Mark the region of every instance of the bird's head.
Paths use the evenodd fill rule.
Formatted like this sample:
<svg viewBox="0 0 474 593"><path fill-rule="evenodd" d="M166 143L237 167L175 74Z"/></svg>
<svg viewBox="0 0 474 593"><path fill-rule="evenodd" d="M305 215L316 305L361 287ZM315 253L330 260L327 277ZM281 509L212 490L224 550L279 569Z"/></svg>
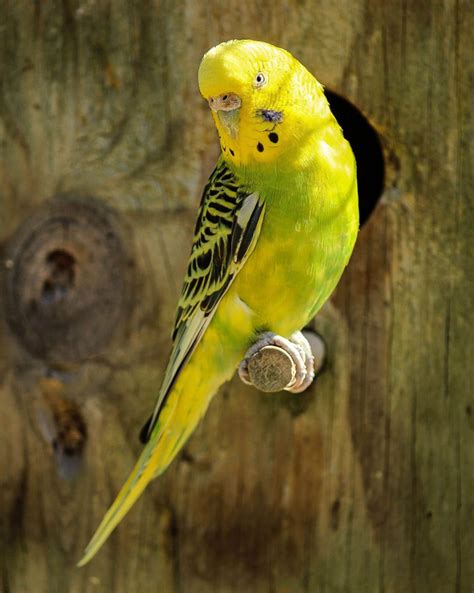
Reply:
<svg viewBox="0 0 474 593"><path fill-rule="evenodd" d="M304 136L314 130L320 121L328 117L329 109L321 86L316 80L289 52L267 43L248 40L234 40L222 43L208 51L203 57L199 70L199 85L201 93L208 102L219 134L224 159L239 165L245 165L257 163L271 163L303 142Z"/></svg>

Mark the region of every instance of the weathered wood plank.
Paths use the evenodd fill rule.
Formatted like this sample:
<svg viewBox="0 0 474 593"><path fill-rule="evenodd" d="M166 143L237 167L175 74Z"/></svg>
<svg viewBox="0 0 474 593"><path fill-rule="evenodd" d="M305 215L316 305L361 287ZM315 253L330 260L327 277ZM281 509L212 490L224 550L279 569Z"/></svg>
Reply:
<svg viewBox="0 0 474 593"><path fill-rule="evenodd" d="M23 351L3 321L0 330L0 590L6 593L167 591L178 592L439 593L470 591L474 584L474 404L473 397L474 237L472 9L466 0L379 3L373 0L334 2L189 2L113 0L35 3L0 0L0 259L3 270L6 245L19 225L46 200L61 192L92 194L117 211L129 232L124 238L132 269L134 302L107 348L89 361L53 370L67 398L76 404L88 427L84 464L72 482L60 477L50 442L45 441L38 412L45 403L40 381L52 370ZM190 243L195 209L217 153L215 133L206 106L197 93L196 72L202 53L221 40L238 37L264 39L290 49L329 87L358 105L381 133L387 161L386 187L381 203L361 233L357 248L337 293L315 322L328 344L328 368L307 395L261 394L235 380L223 389L185 451L160 481L153 484L94 561L83 570L73 568L85 543L131 467L140 447L137 434L153 403L170 342L168 337Z"/></svg>

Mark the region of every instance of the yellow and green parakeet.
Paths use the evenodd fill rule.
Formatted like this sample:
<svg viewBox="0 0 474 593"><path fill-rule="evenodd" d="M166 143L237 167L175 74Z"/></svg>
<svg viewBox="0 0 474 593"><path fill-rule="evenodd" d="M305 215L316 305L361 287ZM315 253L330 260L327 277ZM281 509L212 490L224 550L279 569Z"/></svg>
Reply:
<svg viewBox="0 0 474 593"><path fill-rule="evenodd" d="M135 502L150 481L165 470L191 435L220 385L230 379L249 349L257 342L274 343L292 348L288 339L314 316L335 288L352 252L358 230L358 202L355 160L350 147L331 112L321 84L289 52L266 43L249 40L234 40L219 44L206 53L199 68L199 87L204 98L208 101L221 143L221 155L204 191L198 215L191 254L177 311L173 335L173 347L154 411L147 429L147 442L132 472L88 545L80 566L89 561ZM312 380L301 371L293 391L299 391ZM241 376L245 379L245 366L240 365Z"/></svg>

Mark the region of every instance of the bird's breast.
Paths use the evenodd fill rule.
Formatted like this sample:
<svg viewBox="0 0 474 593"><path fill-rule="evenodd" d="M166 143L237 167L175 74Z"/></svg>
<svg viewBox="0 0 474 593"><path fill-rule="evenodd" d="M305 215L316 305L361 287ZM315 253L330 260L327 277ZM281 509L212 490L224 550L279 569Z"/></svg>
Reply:
<svg viewBox="0 0 474 593"><path fill-rule="evenodd" d="M255 249L237 278L235 287L239 295L256 314L256 325L287 336L307 323L310 313L322 305L334 288L347 262L355 238L339 225L322 225L317 217L303 216L272 217L271 213L263 222L261 233Z"/></svg>

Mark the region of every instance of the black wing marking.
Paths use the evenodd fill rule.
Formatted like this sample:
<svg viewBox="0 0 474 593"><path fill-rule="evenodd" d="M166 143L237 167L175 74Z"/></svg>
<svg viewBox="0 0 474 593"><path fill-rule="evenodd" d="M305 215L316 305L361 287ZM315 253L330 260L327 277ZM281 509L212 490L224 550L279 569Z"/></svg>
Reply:
<svg viewBox="0 0 474 593"><path fill-rule="evenodd" d="M264 213L264 203L257 194L243 190L236 176L221 159L204 190L195 228L193 243L180 299L178 304L173 335L174 344L164 379L153 414L142 430L140 438L144 443L150 437L167 396L182 368L198 343L211 319L219 302L252 251L258 237Z"/></svg>

